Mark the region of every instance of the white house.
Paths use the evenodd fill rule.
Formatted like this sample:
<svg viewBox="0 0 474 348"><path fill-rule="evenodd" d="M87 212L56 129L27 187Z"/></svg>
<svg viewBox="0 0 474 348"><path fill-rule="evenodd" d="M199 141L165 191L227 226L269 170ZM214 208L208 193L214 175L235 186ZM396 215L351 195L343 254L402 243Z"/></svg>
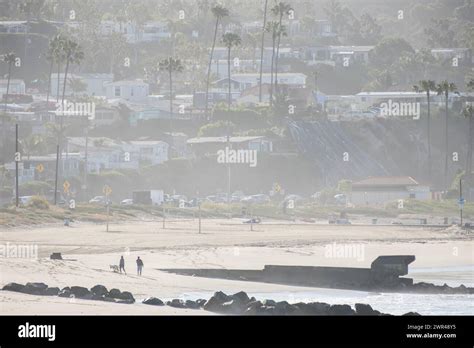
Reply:
<svg viewBox="0 0 474 348"><path fill-rule="evenodd" d="M169 145L162 141L118 141L108 138L103 137L99 138L95 137L89 137L87 149L88 157L87 165L89 173L99 173L103 170L120 169L139 169L140 165L145 163L152 165L160 164L168 160L168 153ZM86 144L86 137L69 137L67 145L69 150L78 151L85 158Z"/></svg>
<svg viewBox="0 0 474 348"><path fill-rule="evenodd" d="M0 33L25 33L26 31L27 26L27 22L25 21L0 21Z"/></svg>
<svg viewBox="0 0 474 348"><path fill-rule="evenodd" d="M168 153L169 145L162 141L130 141L122 145L122 149L127 152L128 152L133 156L137 156L140 162L147 162L152 165L160 164L168 160Z"/></svg>
<svg viewBox="0 0 474 348"><path fill-rule="evenodd" d="M260 74L256 73L238 73L231 76L233 87L241 91L258 85L260 78ZM278 83L281 85L287 85L296 88L303 88L306 84L306 80L307 76L301 73L278 73ZM220 88L223 88L228 85L228 79L224 78L215 82L215 85ZM262 76L262 83L270 83L271 78L271 74L265 72Z"/></svg>
<svg viewBox="0 0 474 348"><path fill-rule="evenodd" d="M8 93L11 94L25 94L26 92L26 88L25 83L23 80L17 79L11 79ZM3 96L7 91L7 86L8 80L6 79L0 79L0 96Z"/></svg>
<svg viewBox="0 0 474 348"><path fill-rule="evenodd" d="M149 94L149 84L146 83L140 80L123 80L121 81L113 82L105 85L106 93L106 97L109 99L114 99L139 100L146 98Z"/></svg>
<svg viewBox="0 0 474 348"><path fill-rule="evenodd" d="M109 20L107 21L102 21L99 28L101 34L105 36L115 33L120 33L128 43L133 43L148 42L159 41L163 39L170 38L171 36L167 23L162 22L150 21L146 22L142 25L138 26L130 22L118 22Z"/></svg>
<svg viewBox="0 0 474 348"><path fill-rule="evenodd" d="M461 65L470 65L474 63L474 58L472 55L472 50L468 48L436 48L431 50L431 54L437 59L445 61L446 60L451 60L451 65L455 64L454 58L458 58L456 64Z"/></svg>

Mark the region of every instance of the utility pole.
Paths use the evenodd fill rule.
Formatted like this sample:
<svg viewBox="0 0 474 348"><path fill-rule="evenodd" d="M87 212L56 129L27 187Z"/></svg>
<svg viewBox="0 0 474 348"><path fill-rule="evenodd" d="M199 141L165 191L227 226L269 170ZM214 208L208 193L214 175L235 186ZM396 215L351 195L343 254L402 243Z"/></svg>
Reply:
<svg viewBox="0 0 474 348"><path fill-rule="evenodd" d="M84 199L87 203L87 189L88 169L88 130L89 120L85 121L87 122L85 130L85 152L84 171L83 188L84 198Z"/></svg>
<svg viewBox="0 0 474 348"><path fill-rule="evenodd" d="M108 196L105 197L107 197L106 200L107 219L106 228L106 232L109 232L109 228L110 212L110 205L108 200Z"/></svg>
<svg viewBox="0 0 474 348"><path fill-rule="evenodd" d="M19 205L19 163L21 156L20 158L19 149L19 145L18 134L19 130L18 128L18 124L16 124L15 131L16 136L15 149L15 165L16 173L15 188L16 206L18 209Z"/></svg>
<svg viewBox="0 0 474 348"><path fill-rule="evenodd" d="M459 199L460 217L460 222L461 228L463 225L463 213L464 199L462 196L462 179L460 179L459 182Z"/></svg>
<svg viewBox="0 0 474 348"><path fill-rule="evenodd" d="M165 223L166 217L165 215L166 213L164 205L164 202L162 203L163 207L163 213L162 211L163 217L162 224L162 228L165 229Z"/></svg>
<svg viewBox="0 0 474 348"><path fill-rule="evenodd" d="M198 211L199 227L199 234L201 234L201 204L202 203L198 202Z"/></svg>
<svg viewBox="0 0 474 348"><path fill-rule="evenodd" d="M59 148L59 144L57 145L56 156L56 160L55 177L55 183L54 200L54 205L57 205L57 196L58 182L58 178L59 160L59 153L60 149Z"/></svg>

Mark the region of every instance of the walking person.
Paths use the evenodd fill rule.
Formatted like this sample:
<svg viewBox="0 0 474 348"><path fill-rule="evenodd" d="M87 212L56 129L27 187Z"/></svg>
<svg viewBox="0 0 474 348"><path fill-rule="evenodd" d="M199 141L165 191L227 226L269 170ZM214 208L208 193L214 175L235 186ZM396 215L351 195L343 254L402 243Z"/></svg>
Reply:
<svg viewBox="0 0 474 348"><path fill-rule="evenodd" d="M138 257L136 261L137 265L137 275L142 275L142 269L144 266L143 261L141 260L139 256Z"/></svg>
<svg viewBox="0 0 474 348"><path fill-rule="evenodd" d="M125 257L121 256L119 264L119 269L120 273L122 273L122 269L126 275L125 267L125 263L124 258Z"/></svg>

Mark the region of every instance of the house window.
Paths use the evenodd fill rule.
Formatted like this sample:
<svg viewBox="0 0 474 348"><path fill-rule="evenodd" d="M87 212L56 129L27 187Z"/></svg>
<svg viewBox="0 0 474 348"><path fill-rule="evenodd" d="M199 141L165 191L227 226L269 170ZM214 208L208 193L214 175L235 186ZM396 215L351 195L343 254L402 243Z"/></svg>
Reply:
<svg viewBox="0 0 474 348"><path fill-rule="evenodd" d="M120 87L115 87L114 90L114 94L116 97L120 97L121 96L121 92Z"/></svg>

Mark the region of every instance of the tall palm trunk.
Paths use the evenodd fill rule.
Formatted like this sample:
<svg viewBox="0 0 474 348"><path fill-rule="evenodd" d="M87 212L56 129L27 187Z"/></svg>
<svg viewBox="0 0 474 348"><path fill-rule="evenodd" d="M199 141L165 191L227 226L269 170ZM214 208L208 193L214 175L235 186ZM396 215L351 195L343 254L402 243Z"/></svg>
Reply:
<svg viewBox="0 0 474 348"><path fill-rule="evenodd" d="M268 0L265 0L264 10L264 14L262 32L261 44L260 61L260 74L259 79L260 77L259 84L259 101L261 104L262 100L262 87L263 67L264 47L264 39L266 23L267 11Z"/></svg>
<svg viewBox="0 0 474 348"><path fill-rule="evenodd" d="M48 83L47 96L46 101L47 107L49 103L49 99L51 90L51 77L53 69L54 63L54 59L51 59L50 69L49 70Z"/></svg>
<svg viewBox="0 0 474 348"><path fill-rule="evenodd" d="M448 121L448 91L446 91L445 94L445 158L444 179L444 186L447 190L448 188L448 160L449 156L448 153L449 149L448 134L448 126L449 122Z"/></svg>
<svg viewBox="0 0 474 348"><path fill-rule="evenodd" d="M67 58L66 63L64 78L63 88L62 95L62 107L64 108L65 95L66 91L67 81L67 77L69 66L70 60L68 59Z"/></svg>
<svg viewBox="0 0 474 348"><path fill-rule="evenodd" d="M279 22L279 29L277 43L277 47L275 61L275 92L278 93L278 64L279 60L280 44L282 32L282 19L283 15L281 14L280 13Z"/></svg>
<svg viewBox="0 0 474 348"><path fill-rule="evenodd" d="M231 93L231 75L230 70L231 72L230 65L230 56L231 50L229 46L228 51L228 57L227 61L228 65L228 109L230 112L231 104L231 98L232 100Z"/></svg>
<svg viewBox="0 0 474 348"><path fill-rule="evenodd" d="M172 136L173 130L173 102L172 83L172 69L170 65L169 70L169 76L170 94L170 132Z"/></svg>
<svg viewBox="0 0 474 348"><path fill-rule="evenodd" d="M430 111L430 92L428 89L427 94L427 104L428 108L427 123L427 137L428 157L428 177L431 182L432 179L432 168L431 147L431 123L430 116L431 118Z"/></svg>
<svg viewBox="0 0 474 348"><path fill-rule="evenodd" d="M269 94L270 101L269 99L270 107L274 106L273 105L273 86L274 66L275 54L275 50L276 38L274 33L272 33L272 52L271 65L271 69L270 92L270 96Z"/></svg>
<svg viewBox="0 0 474 348"><path fill-rule="evenodd" d="M473 122L472 109L470 109L469 112L469 135L468 142L469 140L468 147L466 165L466 172L465 174L468 179L470 178L472 171L472 165L473 139L472 140L473 132Z"/></svg>
<svg viewBox="0 0 474 348"><path fill-rule="evenodd" d="M6 91L5 100L5 104L4 108L5 114L7 111L7 105L9 90L11 78L11 70L12 62L9 62L8 71L7 87Z"/></svg>
<svg viewBox="0 0 474 348"><path fill-rule="evenodd" d="M217 36L217 35L219 20L220 19L216 18L215 28L214 32L213 41L211 49L210 60L209 60L207 76L206 85L205 106L205 114L207 119L209 119L208 112L208 99L209 89L211 70L212 62Z"/></svg>
<svg viewBox="0 0 474 348"><path fill-rule="evenodd" d="M227 60L228 66L228 114L227 127L226 125L227 131L227 147L231 149L230 138L230 122L231 96L231 75L230 62L231 48L229 45L228 50L228 56ZM230 163L227 164L228 177L227 198L227 203L230 204L231 200L231 170Z"/></svg>
<svg viewBox="0 0 474 348"><path fill-rule="evenodd" d="M59 102L60 92L60 71L61 65L59 59L58 61L57 78L57 95L56 102Z"/></svg>

